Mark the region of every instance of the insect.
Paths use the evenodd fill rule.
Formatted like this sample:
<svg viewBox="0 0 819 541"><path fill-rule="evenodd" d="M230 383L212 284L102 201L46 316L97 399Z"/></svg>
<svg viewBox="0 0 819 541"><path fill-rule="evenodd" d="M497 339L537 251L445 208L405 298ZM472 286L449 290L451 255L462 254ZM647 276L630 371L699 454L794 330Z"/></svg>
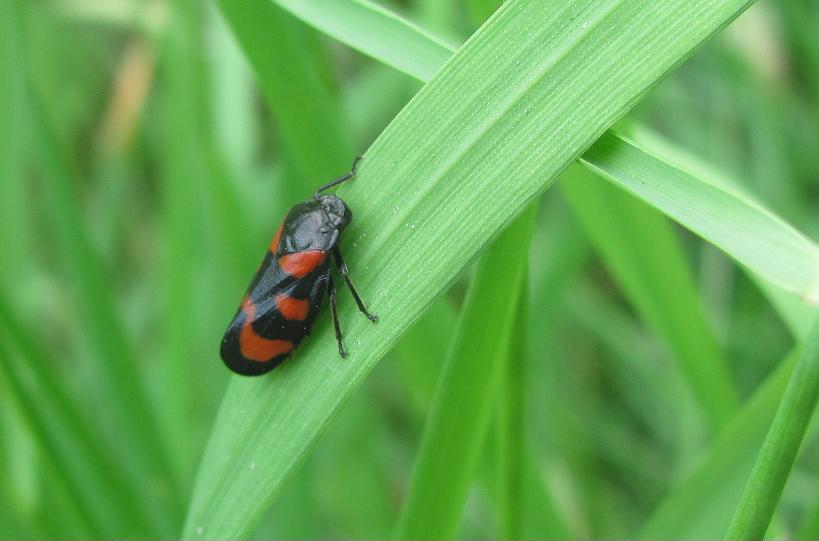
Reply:
<svg viewBox="0 0 819 541"><path fill-rule="evenodd" d="M351 222L352 213L345 203L336 195L322 195L325 191L355 177L361 155L355 159L349 172L321 186L311 198L291 208L282 222L233 319L227 329L221 343L221 358L232 371L244 375L258 375L268 372L283 362L309 333L320 311L325 292L329 297L333 321L340 357L347 357L337 313L335 284L330 269L330 258L333 258L339 273L345 280L360 311L374 323L378 318L368 311L350 278L348 269L338 245L341 231Z"/></svg>

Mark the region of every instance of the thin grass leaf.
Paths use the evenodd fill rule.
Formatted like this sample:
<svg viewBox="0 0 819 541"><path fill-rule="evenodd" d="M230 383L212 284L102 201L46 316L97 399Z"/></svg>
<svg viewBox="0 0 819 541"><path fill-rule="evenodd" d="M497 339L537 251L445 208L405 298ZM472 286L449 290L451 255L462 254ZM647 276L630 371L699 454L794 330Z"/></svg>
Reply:
<svg viewBox="0 0 819 541"><path fill-rule="evenodd" d="M764 441L736 511L725 535L725 539L734 540L762 539L768 528L792 467L809 422L819 400L819 316L817 316L813 328L807 336L770 429Z"/></svg>
<svg viewBox="0 0 819 541"><path fill-rule="evenodd" d="M69 515L79 530L74 531L85 537L100 537L113 532L112 523L106 521L111 518L102 516L106 507L102 505L102 511L98 508L93 490L89 491L88 486L82 483L82 479L77 476L79 472L73 466L54 431L47 428L47 422L43 417L43 410L36 406L37 398L35 393L27 392L25 384L14 369L14 363L4 346L0 346L0 369L4 378L8 382L7 387L11 392L11 398L17 402L19 410L23 412L29 425L43 451L44 465L57 488L65 491L70 497Z"/></svg>
<svg viewBox="0 0 819 541"><path fill-rule="evenodd" d="M90 242L75 193L68 163L43 105L39 100L35 90L31 93L33 124L38 136L40 155L39 163L42 167L46 207L51 218L59 256L69 272L76 302L89 343L95 350L98 360L94 367L94 373L99 375L98 382L108 396L117 398L110 401L108 411L122 429L118 434L123 443L123 448L133 451L127 455L134 467L141 469L147 481L160 485L169 498L162 503L151 502L156 505L177 506L180 492L172 474L167 451L138 373L135 357L115 308L112 288L99 258ZM29 89L34 90L28 79Z"/></svg>
<svg viewBox="0 0 819 541"><path fill-rule="evenodd" d="M200 3L189 0L175 1L162 61L167 114L165 156L162 162L165 166L159 186L161 203L162 274L161 319L163 361L158 368L161 391L161 424L171 445L175 474L180 484L191 477L193 466L186 448L191 440L190 412L193 408L194 387L190 385L190 374L196 371L201 355L195 318L189 317L195 297L194 275L202 263L200 238L201 216L200 183L209 184L209 170L203 167L203 147L200 134L204 131L200 121L203 103L201 90L203 76L201 65L190 45L198 42L199 33Z"/></svg>
<svg viewBox="0 0 819 541"><path fill-rule="evenodd" d="M483 255L471 283L461 313L452 348L448 354L425 427L408 490L399 517L394 537L398 539L448 539L455 535L463 510L468 488L473 479L489 423L492 403L496 400L497 381L507 356L525 272L527 253L536 214L534 206L508 229ZM493 287L497 282L504 283L504 288Z"/></svg>
<svg viewBox="0 0 819 541"><path fill-rule="evenodd" d="M264 378L232 378L201 465L184 532L186 538L246 536L288 476L301 461L338 408L394 343L470 262L583 151L646 92L702 43L748 6L747 0L730 0L716 5L706 0L666 2L660 9L654 2L580 2L546 7L541 0L510 0L496 13L397 117L366 154L356 180L339 190L356 215L342 243L358 286L381 321L375 327L357 314L351 303L341 303L340 316L350 340L351 359L340 362L326 316L319 322L310 341L301 348L297 357Z"/></svg>
<svg viewBox="0 0 819 541"><path fill-rule="evenodd" d="M796 355L790 355L780 363L775 370L743 405L737 414L717 437L696 465L658 505L640 530L638 537L645 540L660 539L716 539L724 535L740 497L756 456L782 397L796 359Z"/></svg>
<svg viewBox="0 0 819 541"><path fill-rule="evenodd" d="M762 276L787 290L796 291L810 303L819 303L819 248L782 220L739 190L714 181L712 176L691 176L645 153L635 145L610 132L590 150L594 152L581 162L609 180L627 189L673 219L692 230ZM444 51L455 51L439 40L432 39L404 20L402 34L412 40L413 48L428 47L437 48L438 54L408 58L403 50L392 51L386 56L372 46L370 36L373 32L396 33L394 17L371 24L383 13L360 1L338 0L318 8L307 0L273 0L311 24L353 47L400 70L414 74L408 67L413 61L425 59L425 73L434 74L440 66L434 61L445 62ZM655 174L648 183L629 178L631 166L637 168L635 174ZM612 145L630 152L626 155L609 155ZM336 10L345 17L342 24L336 16ZM423 81L429 80L419 75L414 75ZM630 159L639 157L638 161L632 164ZM359 26L366 19L368 26Z"/></svg>
<svg viewBox="0 0 819 541"><path fill-rule="evenodd" d="M497 488L498 498L497 505L499 538L507 540L520 539L523 529L523 515L525 507L524 491L525 481L524 473L525 465L525 434L526 370L528 359L526 348L527 340L525 332L528 321L526 277L523 284L514 319L509 347L501 364L498 393L496 421L496 437ZM509 289L500 289L509 293Z"/></svg>
<svg viewBox="0 0 819 541"><path fill-rule="evenodd" d="M326 82L327 74L322 72L323 60L317 63L309 51L316 49L312 32L268 0L249 0L238 2L231 0L218 0L219 8L233 31L256 75L267 102L275 117L283 148L292 162L299 182L286 184L287 194L295 199L305 197L316 185L345 171L356 153L344 125L342 111Z"/></svg>
<svg viewBox="0 0 819 541"><path fill-rule="evenodd" d="M697 301L699 294L681 249L668 222L660 213L623 193L613 186L597 178L584 168L574 166L565 173L560 188L574 212L621 287L649 326L667 345L702 409L709 428L716 431L730 419L739 404L731 379L728 366L713 335L705 321L702 308Z"/></svg>
<svg viewBox="0 0 819 541"><path fill-rule="evenodd" d="M25 363L3 364L9 380L19 384L15 391L33 419L41 446L59 466L60 471L67 470L66 476L74 485L66 488L73 497L80 495L78 505L86 504L92 517L103 535L166 535L172 530L167 509L143 503L157 497L147 480L135 477L100 443L100 436L88 422L81 409L67 393L54 370L55 365L16 319L6 303L0 299L0 327L9 344L13 344Z"/></svg>
<svg viewBox="0 0 819 541"><path fill-rule="evenodd" d="M819 497L816 497L809 507L804 516L801 524L795 538L801 541L810 541L819 538Z"/></svg>
<svg viewBox="0 0 819 541"><path fill-rule="evenodd" d="M25 95L25 72L21 64L22 51L20 31L18 27L20 7L20 0L10 0L0 5L0 82L0 109L6 112L0 126L0 241L3 247L3 263L0 267L0 286L17 287L24 273L31 243L27 209L25 202L25 183L18 180L23 177L26 155L26 150L30 132Z"/></svg>
<svg viewBox="0 0 819 541"><path fill-rule="evenodd" d="M273 0L282 7L327 34L363 53L392 66L422 81L429 81L452 54L454 48L438 38L387 10L367 0L326 0L320 3L309 0Z"/></svg>
<svg viewBox="0 0 819 541"><path fill-rule="evenodd" d="M819 303L819 247L772 213L739 192L730 192L727 187L709 183L650 155L631 142L608 133L597 141L583 157L581 161L606 178L652 205L715 245L756 273L784 289L798 294L813 304Z"/></svg>
<svg viewBox="0 0 819 541"><path fill-rule="evenodd" d="M478 25L482 24L486 20L494 13L502 2L498 0L465 0L464 3L470 15L471 20Z"/></svg>

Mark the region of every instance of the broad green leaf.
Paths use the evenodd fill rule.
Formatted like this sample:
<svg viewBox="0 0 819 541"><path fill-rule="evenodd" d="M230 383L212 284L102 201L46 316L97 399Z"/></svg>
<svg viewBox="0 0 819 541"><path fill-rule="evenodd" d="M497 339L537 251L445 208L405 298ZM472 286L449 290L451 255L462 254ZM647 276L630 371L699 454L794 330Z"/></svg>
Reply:
<svg viewBox="0 0 819 541"><path fill-rule="evenodd" d="M784 289L801 295L805 300L814 304L819 303L819 247L772 213L739 192L731 192L728 187L709 183L650 155L632 143L609 133L600 138L584 156L581 161L609 180L652 205L715 245L758 274Z"/></svg>
<svg viewBox="0 0 819 541"><path fill-rule="evenodd" d="M201 465L183 536L188 538L239 537L247 534L293 469L300 463L335 412L394 343L472 260L611 124L700 44L741 12L750 2L731 0L716 5L706 0L665 2L575 2L552 7L539 0L513 0L505 4L442 69L435 79L402 111L367 152L356 180L339 190L356 215L342 243L359 288L381 320L375 327L357 313L351 302L341 303L340 316L350 341L351 358L340 361L325 317L296 357L264 378L232 378Z"/></svg>
<svg viewBox="0 0 819 541"><path fill-rule="evenodd" d="M425 427L412 475L394 537L398 539L448 539L456 534L469 487L473 479L490 420L491 407L497 400L497 383L507 356L525 271L529 242L533 230L536 207L532 207L494 242L482 257L470 285L455 334L452 348L448 354ZM497 283L504 283L504 288L493 287Z"/></svg>
<svg viewBox="0 0 819 541"><path fill-rule="evenodd" d="M734 540L762 539L767 531L809 423L819 400L819 315L806 339L770 428L752 470L741 499L724 538Z"/></svg>

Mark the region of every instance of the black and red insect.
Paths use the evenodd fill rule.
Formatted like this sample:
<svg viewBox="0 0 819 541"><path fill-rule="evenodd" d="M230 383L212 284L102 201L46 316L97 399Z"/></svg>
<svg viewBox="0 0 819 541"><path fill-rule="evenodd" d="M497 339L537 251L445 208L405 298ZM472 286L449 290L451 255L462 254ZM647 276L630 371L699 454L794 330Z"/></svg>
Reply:
<svg viewBox="0 0 819 541"><path fill-rule="evenodd" d="M378 318L368 312L349 276L348 269L338 245L341 231L351 222L352 214L347 205L336 195L322 195L323 192L354 177L361 157L356 157L350 172L329 182L318 189L312 198L293 207L286 215L244 297L241 305L226 331L221 344L221 357L230 370L243 375L260 375L276 367L288 357L309 333L320 311L325 293L329 296L334 327L340 356L346 357L336 306L336 290L330 268L330 257L334 259L340 275L344 278L360 311L375 323Z"/></svg>

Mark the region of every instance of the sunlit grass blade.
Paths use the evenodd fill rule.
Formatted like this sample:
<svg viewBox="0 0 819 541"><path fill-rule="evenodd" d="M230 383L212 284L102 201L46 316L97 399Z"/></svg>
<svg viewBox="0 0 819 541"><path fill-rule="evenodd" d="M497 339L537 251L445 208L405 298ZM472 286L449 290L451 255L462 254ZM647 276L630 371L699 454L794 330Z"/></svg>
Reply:
<svg viewBox="0 0 819 541"><path fill-rule="evenodd" d="M681 249L666 219L653 209L632 198L578 166L572 166L564 176L560 186L576 215L622 289L651 328L666 343L703 410L708 426L716 431L729 420L738 404L727 364L705 320L701 306L698 302L699 294Z"/></svg>
<svg viewBox="0 0 819 541"><path fill-rule="evenodd" d="M398 539L448 539L455 535L489 424L492 405L497 402L497 383L507 356L525 272L527 254L535 217L535 207L532 207L501 235L482 257L470 285L455 334L432 404L394 537ZM503 282L503 289L493 286Z"/></svg>
<svg viewBox="0 0 819 541"><path fill-rule="evenodd" d="M660 8L653 2L579 2L575 5L545 6L541 0L509 0L397 117L367 152L355 181L339 189L356 216L342 243L360 291L381 319L377 326L358 315L350 302L342 303L340 316L350 340L351 359L341 362L324 317L296 358L261 379L233 378L221 407L198 476L184 532L185 537L234 537L246 535L340 406L405 331L472 260L584 150L668 72L746 7L747 1L733 0L717 4L704 0L667 2Z"/></svg>
<svg viewBox="0 0 819 541"><path fill-rule="evenodd" d="M806 338L775 417L761 448L736 511L725 535L725 539L734 540L762 539L767 530L789 475L809 422L819 399L819 316L817 316L813 328Z"/></svg>
<svg viewBox="0 0 819 541"><path fill-rule="evenodd" d="M273 0L278 4L300 18L326 33L360 51L423 81L429 80L451 55L453 48L440 39L368 0L326 0L320 3L309 0Z"/></svg>
<svg viewBox="0 0 819 541"><path fill-rule="evenodd" d="M756 272L781 287L798 292L810 302L819 302L819 249L795 230L761 205L743 197L739 190L729 190L719 185L710 185L707 179L688 175L651 157L629 142L621 142L617 135L609 132L589 157L580 162L603 174L605 178L628 189L674 219L693 230ZM373 47L368 36L375 32L389 33L396 20L384 21L382 11L357 1L336 0L320 9L304 7L309 3L304 0L273 0L310 23L347 44L398 69L414 74L406 68L410 60L403 51L392 51L386 57ZM438 48L437 56L418 56L416 60L425 60L427 73L435 73L440 66L434 61L445 62L444 51L454 49L418 30L404 20L402 33L412 37L415 49L424 46ZM652 164L660 168L650 184L628 182L628 167L642 167L641 171L650 172L645 168ZM612 145L635 151L626 156L608 156ZM335 18L335 10L348 16L342 27ZM369 21L374 18L381 24L368 23L368 27L358 26L363 19ZM665 193L672 193L674 197L662 202ZM731 222L727 217L734 221L743 219L742 226ZM754 234L747 234L747 227L753 227ZM683 188L677 175L686 180ZM686 209L699 209L692 213ZM605 172L616 172L614 176ZM422 80L429 80L416 74Z"/></svg>
<svg viewBox="0 0 819 541"><path fill-rule="evenodd" d="M757 203L737 192L731 193L727 188L712 184L678 169L638 148L635 144L607 133L596 142L581 160L606 178L657 208L718 247L758 274L786 290L800 294L807 301L819 304L819 248L796 230Z"/></svg>

